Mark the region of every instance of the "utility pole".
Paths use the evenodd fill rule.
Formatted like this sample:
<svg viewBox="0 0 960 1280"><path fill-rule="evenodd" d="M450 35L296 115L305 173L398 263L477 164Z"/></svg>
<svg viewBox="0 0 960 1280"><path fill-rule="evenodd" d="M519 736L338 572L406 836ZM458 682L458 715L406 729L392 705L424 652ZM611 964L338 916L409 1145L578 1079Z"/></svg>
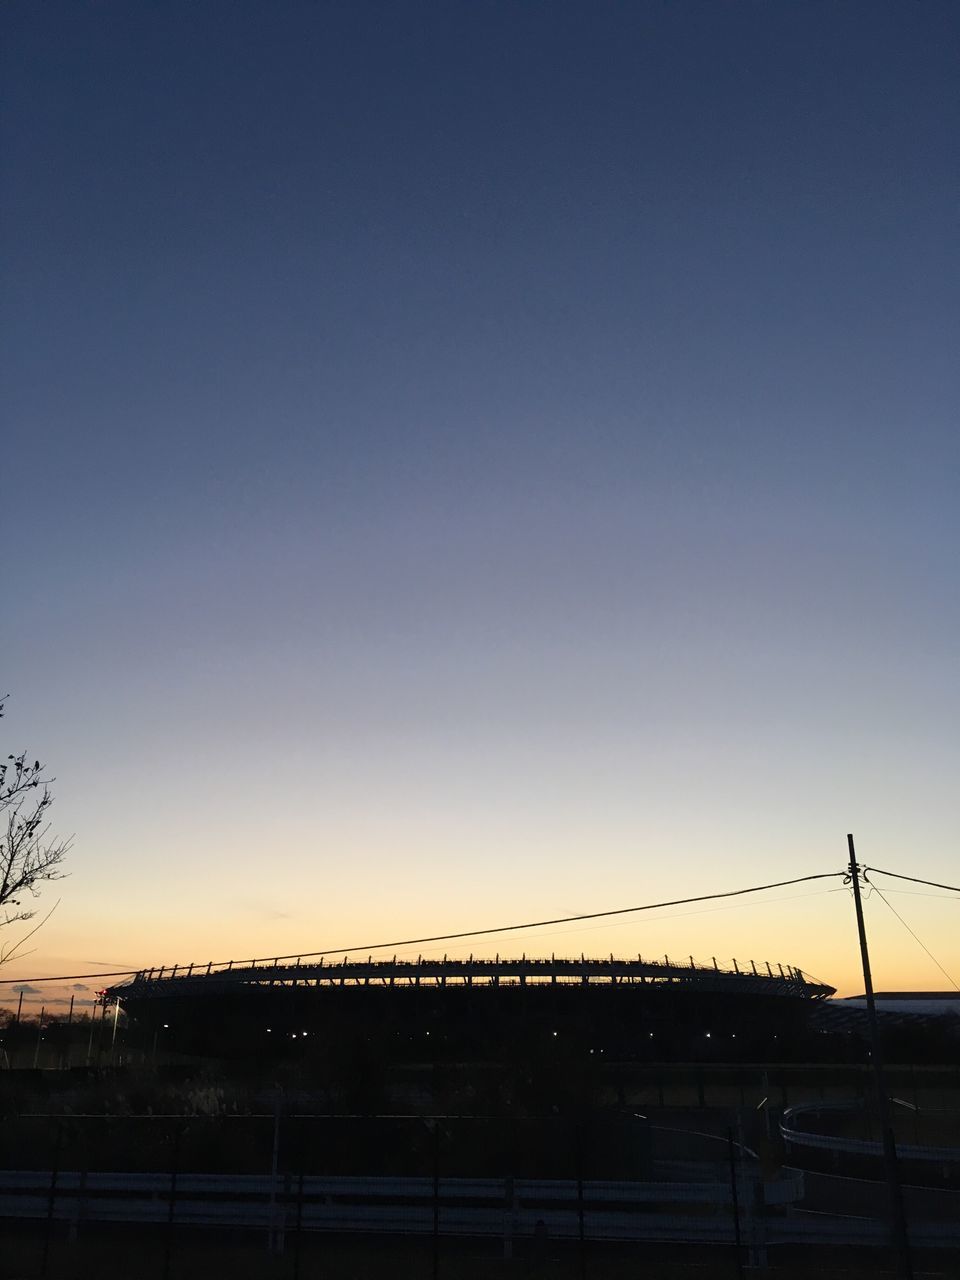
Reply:
<svg viewBox="0 0 960 1280"><path fill-rule="evenodd" d="M867 1015L871 1046L871 1057L876 1093L877 1114L882 1136L884 1160L889 1192L892 1241L900 1280L913 1280L913 1274L894 1135L890 1118L881 1047L860 888L860 870L856 858L853 834L848 834L849 869L848 874L852 886L856 913L867 1009Z"/></svg>

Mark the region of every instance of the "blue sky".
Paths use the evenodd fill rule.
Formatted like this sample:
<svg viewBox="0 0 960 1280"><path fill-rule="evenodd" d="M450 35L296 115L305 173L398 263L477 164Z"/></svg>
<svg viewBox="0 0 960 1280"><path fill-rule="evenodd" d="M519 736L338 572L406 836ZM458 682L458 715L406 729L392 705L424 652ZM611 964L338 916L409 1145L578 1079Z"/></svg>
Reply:
<svg viewBox="0 0 960 1280"><path fill-rule="evenodd" d="M865 859L949 878L957 849L958 597L958 16L954 4L647 4L7 4L2 19L4 538L3 686L12 694L4 742L44 754L58 776L57 822L77 834L71 878L30 962L52 973L105 949L130 964L346 943L359 934L419 932L717 889L842 865L847 829L859 833ZM845 980L857 961L840 898L660 927L678 951L786 944L782 959ZM891 934L889 985L924 985L927 961ZM941 903L908 900L948 960L956 930ZM601 949L646 950L639 925L587 936Z"/></svg>

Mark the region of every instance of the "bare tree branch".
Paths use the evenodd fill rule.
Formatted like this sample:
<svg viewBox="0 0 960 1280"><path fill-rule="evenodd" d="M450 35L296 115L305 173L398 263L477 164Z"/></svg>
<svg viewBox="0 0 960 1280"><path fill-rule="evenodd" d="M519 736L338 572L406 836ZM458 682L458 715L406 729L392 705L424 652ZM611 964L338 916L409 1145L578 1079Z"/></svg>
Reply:
<svg viewBox="0 0 960 1280"><path fill-rule="evenodd" d="M62 864L73 840L51 836L47 814L54 800L48 785L54 780L44 776L44 767L39 760L30 761L25 751L18 755L10 754L0 766L0 928L32 919L37 911L21 905L26 894L36 897L44 884L63 877ZM0 965L14 958L20 947L49 917L55 907L20 942L11 947L0 948ZM0 718L4 710L5 696L0 698Z"/></svg>
<svg viewBox="0 0 960 1280"><path fill-rule="evenodd" d="M24 958L21 948L49 919L59 905L61 900L57 901L37 924L19 940L12 944L0 944L0 966L17 958ZM30 955L32 951L24 954Z"/></svg>

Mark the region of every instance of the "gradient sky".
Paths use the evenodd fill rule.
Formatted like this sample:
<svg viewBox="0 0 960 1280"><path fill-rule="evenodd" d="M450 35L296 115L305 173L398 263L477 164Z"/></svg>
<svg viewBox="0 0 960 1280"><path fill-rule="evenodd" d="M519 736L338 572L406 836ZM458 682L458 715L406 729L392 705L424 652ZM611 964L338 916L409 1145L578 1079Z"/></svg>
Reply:
<svg viewBox="0 0 960 1280"><path fill-rule="evenodd" d="M48 3L8 0L2 12L2 447L4 752L27 747L57 774L56 825L77 835L58 909L15 972L23 976L305 950L628 905L842 868L850 829L865 863L958 882L959 350L960 13L955 3L357 3ZM796 889L769 903L496 941L483 949L736 957L790 961L851 991L862 989L849 895ZM947 981L876 898L868 904L877 987L945 988ZM959 980L958 901L899 895L890 899Z"/></svg>

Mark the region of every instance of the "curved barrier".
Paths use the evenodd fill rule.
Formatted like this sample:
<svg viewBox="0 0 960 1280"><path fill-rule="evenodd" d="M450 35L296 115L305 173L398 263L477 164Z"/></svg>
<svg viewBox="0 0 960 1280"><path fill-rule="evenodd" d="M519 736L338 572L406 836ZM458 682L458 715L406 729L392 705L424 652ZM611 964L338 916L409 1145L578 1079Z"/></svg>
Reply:
<svg viewBox="0 0 960 1280"><path fill-rule="evenodd" d="M883 1144L878 1141L813 1132L795 1127L794 1121L801 1116L816 1116L827 1113L851 1113L864 1110L862 1104L844 1101L799 1104L787 1108L783 1113L780 1125L781 1136L788 1147L797 1146L855 1155L883 1158ZM942 1164L960 1164L960 1147L953 1147L897 1143L897 1154L901 1160L932 1162Z"/></svg>

